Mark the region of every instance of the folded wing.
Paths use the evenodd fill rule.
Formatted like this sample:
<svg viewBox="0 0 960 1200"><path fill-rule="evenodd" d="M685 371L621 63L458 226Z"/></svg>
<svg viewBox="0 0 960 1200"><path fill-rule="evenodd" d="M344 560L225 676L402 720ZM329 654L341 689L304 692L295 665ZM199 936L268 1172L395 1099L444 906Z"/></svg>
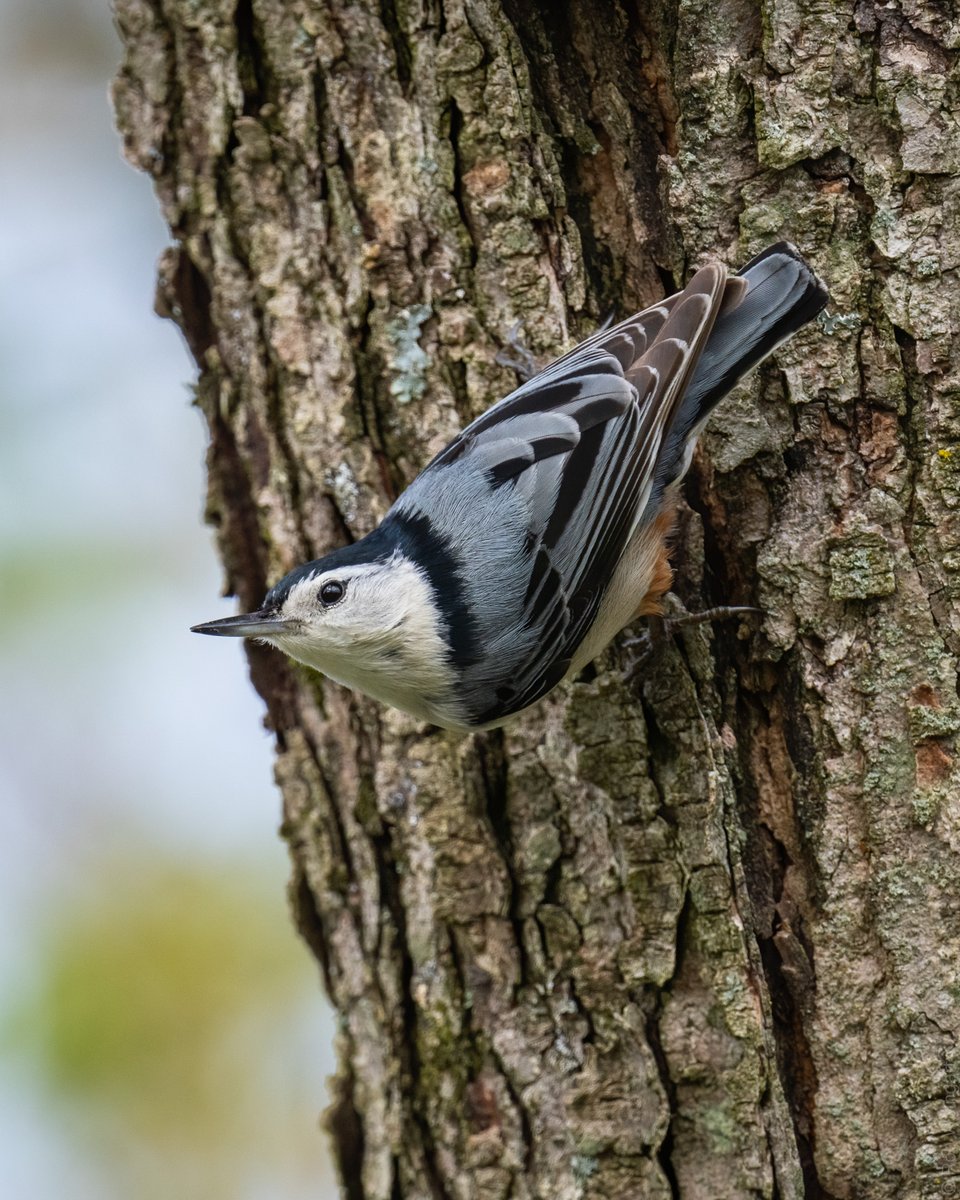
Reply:
<svg viewBox="0 0 960 1200"><path fill-rule="evenodd" d="M465 474L484 473L488 490L508 489L522 511L525 526L522 564L525 585L514 644L523 648L505 683L502 656L492 670L488 655L463 666L462 677L472 724L497 721L535 702L563 678L580 643L592 625L609 579L643 516L657 473L658 459L723 299L726 271L713 264L700 270L682 292L596 335L549 366L467 427L433 462L402 503L415 504L419 490L441 485L450 466ZM435 501L423 507L435 516L443 507ZM492 629L485 634L488 643L500 633Z"/></svg>

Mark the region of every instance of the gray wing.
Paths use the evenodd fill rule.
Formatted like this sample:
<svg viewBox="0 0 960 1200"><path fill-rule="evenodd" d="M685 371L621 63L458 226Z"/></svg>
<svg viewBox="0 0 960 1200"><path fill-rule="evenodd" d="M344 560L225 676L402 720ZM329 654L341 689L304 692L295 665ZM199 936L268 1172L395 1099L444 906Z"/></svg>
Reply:
<svg viewBox="0 0 960 1200"><path fill-rule="evenodd" d="M483 574L521 584L512 597L511 628L503 634L503 616L481 633L485 651L475 662L462 664L461 676L471 723L483 724L504 718L541 698L566 675L574 654L592 624L610 578L642 516L654 480L660 449L722 301L726 271L718 265L702 268L682 292L593 337L552 364L468 426L432 463L399 503L404 509L418 508L475 542L477 552L463 578L476 578L478 560ZM468 505L453 513L449 493L455 469L458 493L477 495L468 481L482 477L486 502L483 520L508 522L521 513L521 529L513 529L497 553L512 560L497 563ZM489 592L471 598L471 609L485 614L492 611Z"/></svg>

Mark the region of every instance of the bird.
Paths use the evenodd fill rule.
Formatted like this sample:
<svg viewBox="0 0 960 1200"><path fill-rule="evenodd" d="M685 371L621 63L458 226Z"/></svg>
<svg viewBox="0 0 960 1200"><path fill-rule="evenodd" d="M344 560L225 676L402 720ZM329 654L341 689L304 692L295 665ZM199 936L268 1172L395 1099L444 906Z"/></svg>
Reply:
<svg viewBox="0 0 960 1200"><path fill-rule="evenodd" d="M681 291L592 336L527 380L458 433L394 502L380 524L367 536L293 569L269 590L259 610L193 626L196 633L258 639L343 685L428 723L461 733L499 727L537 703L567 678L575 677L638 616L659 614L672 581L669 551L678 491L709 413L743 376L821 311L829 301L826 287L791 242L780 242L759 253L735 275L717 261L701 267Z"/></svg>

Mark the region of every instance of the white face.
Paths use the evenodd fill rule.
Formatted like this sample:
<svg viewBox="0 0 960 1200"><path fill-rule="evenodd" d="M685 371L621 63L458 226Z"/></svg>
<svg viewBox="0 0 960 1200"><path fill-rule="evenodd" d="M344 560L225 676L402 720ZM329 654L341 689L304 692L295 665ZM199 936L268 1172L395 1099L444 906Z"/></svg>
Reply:
<svg viewBox="0 0 960 1200"><path fill-rule="evenodd" d="M319 573L294 585L277 614L288 627L263 637L292 657L342 683L425 719L436 719L434 704L444 704L451 691L454 677L429 585L421 572L399 553L387 562L347 566Z"/></svg>
<svg viewBox="0 0 960 1200"><path fill-rule="evenodd" d="M314 646L333 653L355 651L356 645L387 638L402 618L401 606L395 598L391 604L390 593L396 590L382 564L368 564L321 572L294 585L277 613L289 627L289 631L270 638L285 648L286 643L307 640Z"/></svg>

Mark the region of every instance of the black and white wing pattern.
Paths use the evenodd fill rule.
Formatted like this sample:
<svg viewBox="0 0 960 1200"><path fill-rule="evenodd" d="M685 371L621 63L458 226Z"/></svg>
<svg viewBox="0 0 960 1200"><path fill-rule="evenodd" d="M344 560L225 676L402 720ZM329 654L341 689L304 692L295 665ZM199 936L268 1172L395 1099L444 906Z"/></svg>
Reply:
<svg viewBox="0 0 960 1200"><path fill-rule="evenodd" d="M723 300L726 270L713 264L700 270L682 292L585 341L471 423L436 457L395 506L397 519L429 518L435 534L462 559L456 585L476 592L457 601L475 615L474 652L458 663L469 724L480 725L498 721L540 699L566 675L579 644L593 624L607 585L644 512L656 474L659 455Z"/></svg>

